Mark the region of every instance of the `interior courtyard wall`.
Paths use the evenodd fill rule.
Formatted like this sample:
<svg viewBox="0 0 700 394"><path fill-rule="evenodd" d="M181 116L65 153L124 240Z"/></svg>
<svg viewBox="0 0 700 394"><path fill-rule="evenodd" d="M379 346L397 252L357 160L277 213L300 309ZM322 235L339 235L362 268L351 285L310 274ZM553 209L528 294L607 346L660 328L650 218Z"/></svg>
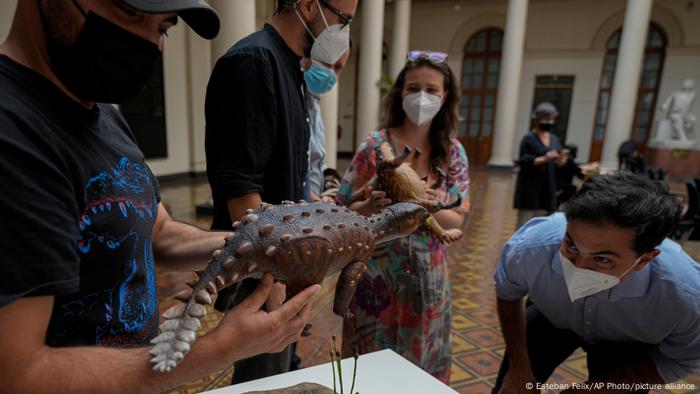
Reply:
<svg viewBox="0 0 700 394"><path fill-rule="evenodd" d="M622 0L530 0L526 44L518 102L517 125L515 147L529 126L529 114L533 101L535 75L559 74L576 75L568 131L568 141L579 145L581 158L587 157L589 148L605 42L611 33L621 26L626 2ZM157 175L205 170L204 139L204 96L211 68L210 43L198 37L182 23L170 33L164 54L164 65L168 158L148 161ZM482 0L456 1L426 1L414 0L411 14L409 48L438 50L450 53L449 64L459 77L461 73L462 50L469 36L482 28L494 26L502 28L505 22L506 2ZM657 106L687 78L694 79L700 91L700 23L700 4L688 10L687 3L673 0L655 0L651 18L662 26L669 36L669 41L659 91ZM353 137L356 95L357 57L362 19L361 11L352 26L352 37L356 44L352 57L340 81L338 113L342 136L338 143L338 151L353 152L358 142ZM0 3L0 38L5 37L9 29L17 0L5 0ZM256 24L258 28L271 17L273 0L257 0ZM392 5L387 2L383 42L391 51ZM700 120L700 103L695 103L694 113Z"/></svg>
<svg viewBox="0 0 700 394"><path fill-rule="evenodd" d="M513 152L517 152L520 138L526 133L530 122L530 111L534 104L534 84L536 75L575 75L575 80L566 141L580 146L579 158L588 158L602 64L605 51L604 43L610 35L621 26L626 4L624 0L599 1L577 0L532 0L528 9L527 32L521 82L518 97L517 129ZM461 76L463 48L470 35L486 27L502 27L505 20L506 2L470 1L414 1L411 16L410 48L446 51L450 56L448 62L457 75ZM669 0L655 0L651 19L662 27L670 37L659 91L657 107L686 78L693 78L700 86L700 24L693 22L700 18L700 7L686 8L686 3ZM594 47L594 38L606 24L611 26L602 44ZM700 112L697 104L693 112ZM384 41L390 40L390 34Z"/></svg>

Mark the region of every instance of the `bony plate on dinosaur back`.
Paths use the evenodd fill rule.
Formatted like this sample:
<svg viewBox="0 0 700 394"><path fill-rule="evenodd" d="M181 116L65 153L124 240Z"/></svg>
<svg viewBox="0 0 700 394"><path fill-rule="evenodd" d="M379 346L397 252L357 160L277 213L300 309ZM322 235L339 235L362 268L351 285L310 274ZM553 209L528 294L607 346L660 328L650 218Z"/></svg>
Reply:
<svg viewBox="0 0 700 394"><path fill-rule="evenodd" d="M427 209L431 214L443 209L448 209L459 207L462 201L460 197L448 202L429 199L426 190L426 185L413 168L408 161L412 152L411 148L405 147L403 153L399 156L395 155L391 146L388 142L383 142L376 150L378 160L377 169L377 189L385 192L387 198L394 202L408 202L420 205ZM429 214L425 221L426 226L444 243L449 243L458 240L464 233L459 229L444 229L433 216ZM433 189L440 188L447 177L442 169L436 168L439 177L431 187ZM422 153L416 149L412 160L416 160Z"/></svg>
<svg viewBox="0 0 700 394"><path fill-rule="evenodd" d="M366 217L348 209L331 204L287 201L280 205L263 204L260 208L248 211L240 220L233 223L233 233L227 237L224 248L215 251L205 270L198 272L198 280L189 283L190 287L174 297L183 302L168 309L163 315L166 320L160 326L160 335L151 341L154 345L151 350L153 369L162 372L170 371L177 366L189 351L196 338L196 331L201 325L200 320L207 312L205 305L211 305L219 290L248 278L260 278L266 273L271 273L275 279L285 282L288 296L292 296L313 284L320 284L324 278L340 272L335 294L333 312L344 317L351 317L348 307L356 286L376 245L407 236L423 223L428 211L420 205L409 203L400 203L389 206L374 215Z"/></svg>

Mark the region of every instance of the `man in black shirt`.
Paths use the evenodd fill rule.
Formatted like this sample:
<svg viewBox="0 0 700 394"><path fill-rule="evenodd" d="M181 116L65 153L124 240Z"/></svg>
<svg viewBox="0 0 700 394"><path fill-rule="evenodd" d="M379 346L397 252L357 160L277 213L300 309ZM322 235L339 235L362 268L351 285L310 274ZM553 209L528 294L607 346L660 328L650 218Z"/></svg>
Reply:
<svg viewBox="0 0 700 394"><path fill-rule="evenodd" d="M309 300L320 288L314 285L282 305L269 274L251 296L224 317L218 328L199 339L176 373L164 374L151 370L148 343L159 327L154 262L167 269L193 270L205 266L213 250L223 247L225 232L206 232L172 220L160 202L157 183L122 116L110 105L97 102L121 102L138 93L147 81L163 43L165 31L181 17L203 37L212 38L219 30L217 14L203 2L183 0L44 0L18 2L12 30L0 49L0 245L0 381L5 392L159 392L190 381L241 358L281 349L298 338L309 315ZM273 303L273 311L268 313L259 309L264 303Z"/></svg>
<svg viewBox="0 0 700 394"><path fill-rule="evenodd" d="M349 24L355 13L358 0L278 0L275 19L261 30L239 41L218 60L208 84L205 107L207 171L214 202L213 229L227 230L248 208L258 208L262 202L279 203L283 200L300 200L303 196L305 175L308 167L309 123L301 58L314 51L320 51L331 57L338 57L347 49ZM288 371L292 352L287 348L283 353L276 355L264 355L236 364L233 381L235 383ZM248 281L241 285L235 300L233 291L219 293L217 308L225 309L236 303L254 287L255 282Z"/></svg>

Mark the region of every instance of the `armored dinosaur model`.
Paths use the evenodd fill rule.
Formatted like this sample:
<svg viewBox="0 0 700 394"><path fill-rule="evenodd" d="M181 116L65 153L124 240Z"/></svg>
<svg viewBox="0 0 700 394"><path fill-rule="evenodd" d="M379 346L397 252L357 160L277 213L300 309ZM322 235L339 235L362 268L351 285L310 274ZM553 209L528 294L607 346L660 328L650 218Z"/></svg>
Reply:
<svg viewBox="0 0 700 394"><path fill-rule="evenodd" d="M184 302L167 310L163 315L167 320L160 325L160 335L151 341L155 346L151 349L153 369L164 372L176 367L190 349L200 325L200 320L206 313L206 305L212 305L212 296L225 287L248 278L261 278L264 273L272 273L276 279L284 281L289 295L294 295L313 284L320 284L325 277L341 272L336 289L333 311L344 318L352 317L348 307L358 280L366 269L366 264L376 245L411 234L422 222L428 211L421 206L409 203L394 204L368 218L346 208L331 204L284 201L282 205L263 204L261 208L248 211L240 220L233 223L234 232L227 237L223 248L214 252L206 269L198 273L199 279L190 284L191 288L179 293L174 297Z"/></svg>
<svg viewBox="0 0 700 394"><path fill-rule="evenodd" d="M451 202L442 202L428 199L425 189L425 184L407 161L411 154L411 149L406 146L402 155L396 158L389 143L384 141L377 149L378 162L377 167L377 189L387 193L387 197L393 202L411 202L425 207L429 212L434 213L440 210L458 207L461 203L461 197ZM440 240L446 243L458 240L462 235L462 231L458 229L444 230L431 214L424 222ZM438 168L438 179L432 188L437 188L445 181L446 175ZM414 161L422 153L417 148L414 155Z"/></svg>

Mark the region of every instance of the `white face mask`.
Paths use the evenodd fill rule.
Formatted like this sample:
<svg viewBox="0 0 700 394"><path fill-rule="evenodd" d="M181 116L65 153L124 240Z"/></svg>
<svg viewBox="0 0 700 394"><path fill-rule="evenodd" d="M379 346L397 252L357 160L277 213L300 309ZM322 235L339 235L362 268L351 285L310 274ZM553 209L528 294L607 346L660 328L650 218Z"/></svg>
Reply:
<svg viewBox="0 0 700 394"><path fill-rule="evenodd" d="M410 94L404 97L402 106L408 118L414 123L419 126L431 121L437 114L440 110L442 103L441 97L421 91L416 93Z"/></svg>
<svg viewBox="0 0 700 394"><path fill-rule="evenodd" d="M310 58L324 62L330 65L334 65L349 48L350 28L348 24L344 29L340 24L329 26L319 2L317 1L320 14L326 27L319 35L318 37L314 37L313 34L296 9L295 12L306 30L315 39L310 54Z"/></svg>
<svg viewBox="0 0 700 394"><path fill-rule="evenodd" d="M566 256L559 252L561 262L564 276L570 298L572 302L578 299L606 290L615 286L620 283L620 279L632 269L640 261L642 256L624 272L619 277L587 269L583 269L575 266Z"/></svg>

